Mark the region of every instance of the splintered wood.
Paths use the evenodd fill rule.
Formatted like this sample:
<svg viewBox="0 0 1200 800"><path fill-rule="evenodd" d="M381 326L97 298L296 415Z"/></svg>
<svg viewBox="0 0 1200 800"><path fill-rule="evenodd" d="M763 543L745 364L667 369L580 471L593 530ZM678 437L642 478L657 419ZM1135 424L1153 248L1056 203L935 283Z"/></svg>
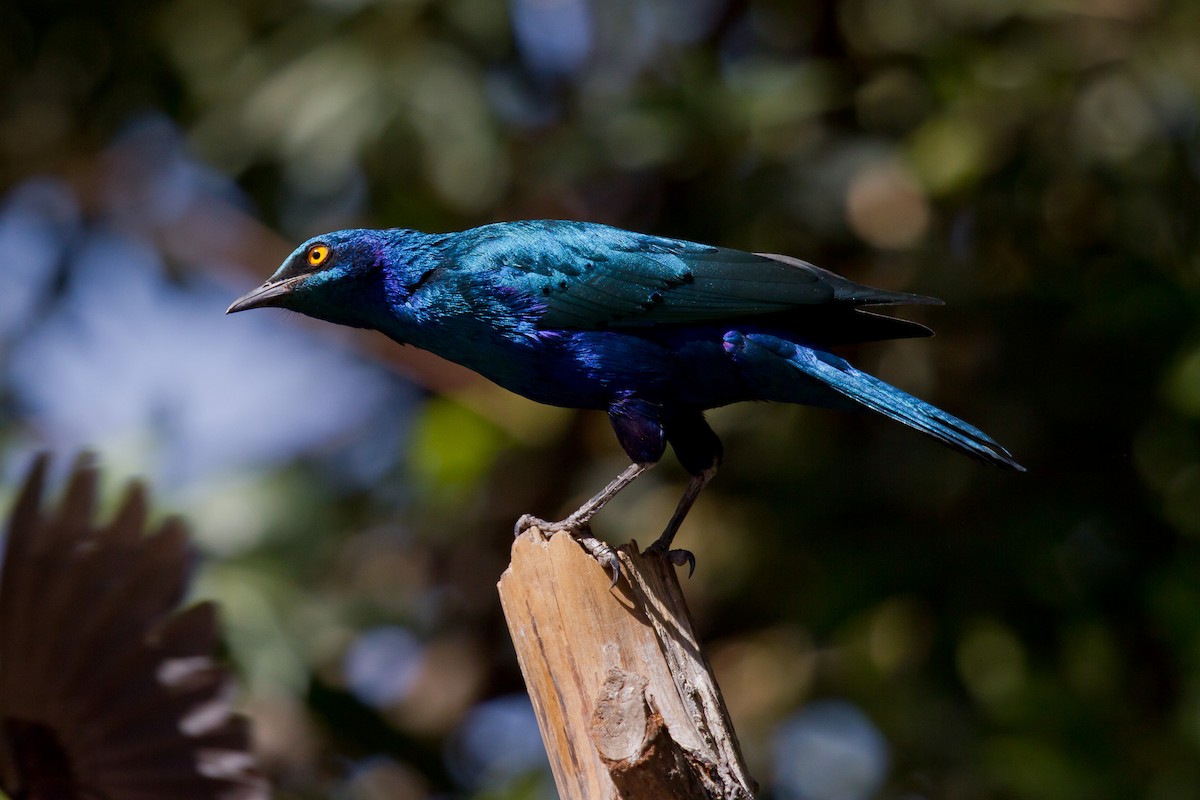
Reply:
<svg viewBox="0 0 1200 800"><path fill-rule="evenodd" d="M661 800L687 798L750 800L757 787L747 772L718 687L696 637L673 567L665 559L639 554L635 542L618 549L623 575L613 588L610 574L565 533L547 539L534 527L515 539L510 565L497 584L504 612L549 757L559 794L565 800Z"/></svg>

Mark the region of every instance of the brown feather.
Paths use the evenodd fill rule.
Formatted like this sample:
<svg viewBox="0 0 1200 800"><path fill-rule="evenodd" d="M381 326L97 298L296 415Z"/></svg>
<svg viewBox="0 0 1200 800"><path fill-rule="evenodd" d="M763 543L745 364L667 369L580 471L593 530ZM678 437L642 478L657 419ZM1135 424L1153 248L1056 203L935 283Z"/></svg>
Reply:
<svg viewBox="0 0 1200 800"><path fill-rule="evenodd" d="M245 719L234 714L229 674L211 659L218 633L215 605L203 602L180 612L176 608L186 591L192 556L184 523L170 518L152 535L146 536L147 494L140 484L131 485L113 519L104 527L93 523L99 477L91 457L78 459L55 511L41 510L48 459L37 458L10 516L0 577L0 787L10 795L31 798L131 800L173 798L257 800L269 796L249 749L249 730Z"/></svg>

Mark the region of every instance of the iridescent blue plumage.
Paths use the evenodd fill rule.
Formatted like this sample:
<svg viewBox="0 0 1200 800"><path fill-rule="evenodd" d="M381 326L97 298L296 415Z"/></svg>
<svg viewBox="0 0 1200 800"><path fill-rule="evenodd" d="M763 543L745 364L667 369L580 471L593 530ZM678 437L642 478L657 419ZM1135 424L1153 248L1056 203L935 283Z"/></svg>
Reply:
<svg viewBox="0 0 1200 800"><path fill-rule="evenodd" d="M493 224L457 233L432 235L406 229L341 231L313 238L297 249L265 285L235 302L229 311L277 305L337 323L379 330L400 343L415 345L471 368L508 389L548 405L607 410L619 441L635 464L622 477L553 529L581 530L599 507L662 455L668 442L694 479L657 546L665 550L696 495L715 472L721 456L721 443L703 420L703 410L745 400L771 400L837 408L866 408L904 423L976 459L1011 469L1021 469L1005 449L974 427L856 369L828 349L838 344L930 334L922 325L864 311L870 306L940 302L928 297L869 288L799 260L640 234L591 223L556 221L525 221Z"/></svg>

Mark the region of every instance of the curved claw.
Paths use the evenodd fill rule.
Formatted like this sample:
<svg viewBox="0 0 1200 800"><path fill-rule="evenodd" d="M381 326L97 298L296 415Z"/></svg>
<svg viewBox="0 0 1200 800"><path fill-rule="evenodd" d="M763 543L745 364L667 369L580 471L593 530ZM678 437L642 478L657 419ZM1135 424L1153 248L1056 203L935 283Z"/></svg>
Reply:
<svg viewBox="0 0 1200 800"><path fill-rule="evenodd" d="M621 571L620 562L612 547L591 535L590 531L586 527L581 530L572 530L571 534L581 547L587 551L600 565L609 569L612 574L612 581L610 588L615 587L619 580Z"/></svg>
<svg viewBox="0 0 1200 800"><path fill-rule="evenodd" d="M608 556L607 563L612 575L610 589L616 587L621 575L621 568L619 560L614 553L610 551ZM599 556L596 560L600 561ZM603 560L600 564L604 565Z"/></svg>
<svg viewBox="0 0 1200 800"><path fill-rule="evenodd" d="M661 541L657 541L644 551L666 558L669 562L678 567L686 565L689 567L688 577L691 578L695 571L696 561L694 554L690 551L683 549L674 549L668 550L661 545Z"/></svg>
<svg viewBox="0 0 1200 800"><path fill-rule="evenodd" d="M677 567L681 567L687 564L689 568L688 577L691 578L694 573L696 565L696 560L694 554L690 551L683 549L674 549L667 552L666 556L669 561Z"/></svg>

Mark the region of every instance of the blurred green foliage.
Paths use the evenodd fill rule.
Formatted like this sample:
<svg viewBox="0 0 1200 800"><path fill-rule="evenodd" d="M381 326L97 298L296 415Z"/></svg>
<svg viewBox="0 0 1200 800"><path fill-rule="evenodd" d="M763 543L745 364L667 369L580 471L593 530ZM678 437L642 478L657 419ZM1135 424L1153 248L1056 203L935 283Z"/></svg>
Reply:
<svg viewBox="0 0 1200 800"><path fill-rule="evenodd" d="M1025 477L989 471L885 421L797 408L742 406L713 412L727 462L681 532L700 566L686 587L755 773L777 797L797 796L775 781L774 733L797 710L819 697L849 700L882 732L891 754L881 798L1195 798L1200 786L1200 162L1200 6L1187 0L511 0L119 0L108 5L59 0L0 7L0 188L46 173L66 179L92 211L104 169L103 149L137 116L153 111L178 125L195 157L236 183L257 217L290 241L352 223L448 230L506 218L566 217L804 258L866 282L944 297L945 308L912 310L938 338L857 348L855 362L988 430L1031 468ZM492 587L506 562L511 524L523 511L548 516L567 510L624 466L602 415L567 415L473 385L419 403L405 435L367 428L387 449L365 487L320 452L208 481L189 509L211 554L202 584L221 601L268 765L283 797L547 797L548 783L516 755L516 773L471 765L468 718L507 721L507 707L486 704L522 689ZM374 706L353 691L345 660L363 634L379 626L404 626L421 645L408 683ZM648 542L667 518L685 478L670 459L600 516L599 534ZM199 243L237 265L243 289L276 265L224 247L221 226L201 230ZM5 443L39 425L6 387ZM169 255L175 277L216 266ZM435 373L416 371L418 383L443 389Z"/></svg>

